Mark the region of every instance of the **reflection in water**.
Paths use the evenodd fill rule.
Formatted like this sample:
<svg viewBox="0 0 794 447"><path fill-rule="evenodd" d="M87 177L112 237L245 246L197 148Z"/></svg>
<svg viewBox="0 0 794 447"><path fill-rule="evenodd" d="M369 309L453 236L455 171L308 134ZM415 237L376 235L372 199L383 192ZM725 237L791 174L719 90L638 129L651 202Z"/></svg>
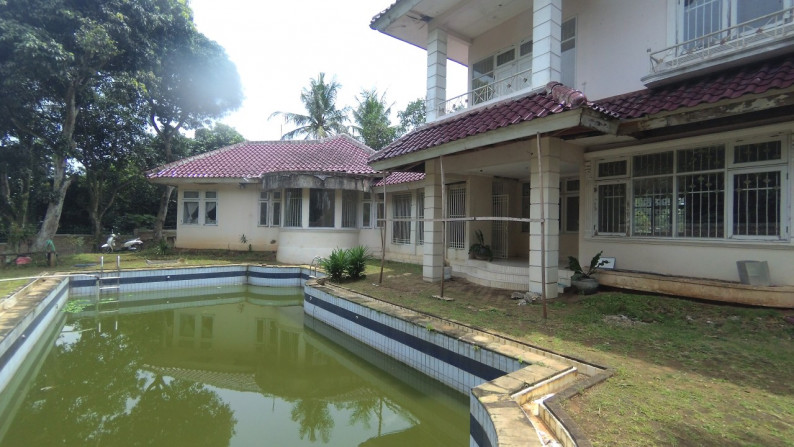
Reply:
<svg viewBox="0 0 794 447"><path fill-rule="evenodd" d="M5 436L0 432L2 446L58 445L179 445L204 446L251 445L295 446L320 444L345 446L432 445L466 445L468 437L468 407L465 398L389 358L380 355L314 320L305 327L302 307L294 305L299 289L292 296L263 298L238 293L235 300L224 294L224 304L187 307L184 299L163 302L160 312L139 313L128 305L126 314L111 316L84 315L68 321L21 404ZM346 348L328 340L329 335Z"/></svg>

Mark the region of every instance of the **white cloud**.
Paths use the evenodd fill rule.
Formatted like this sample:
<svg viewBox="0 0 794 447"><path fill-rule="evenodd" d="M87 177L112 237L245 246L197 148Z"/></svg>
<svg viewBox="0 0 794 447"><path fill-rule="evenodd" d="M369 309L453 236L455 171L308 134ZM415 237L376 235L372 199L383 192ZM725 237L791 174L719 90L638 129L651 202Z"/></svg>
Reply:
<svg viewBox="0 0 794 447"><path fill-rule="evenodd" d="M337 103L339 107L356 105L355 98L362 89L377 88L392 103L394 115L411 101L425 96L426 51L368 28L371 18L391 4L394 0L345 0L341 3L322 0L292 0L285 2L262 0L191 0L197 26L200 31L223 46L236 65L241 77L246 99L241 108L220 121L235 127L248 140L275 140L292 127L278 118L268 119L274 111L304 112L299 96L302 89L320 72L325 72L327 77L334 77L342 86ZM465 88L465 69L450 62L450 87Z"/></svg>

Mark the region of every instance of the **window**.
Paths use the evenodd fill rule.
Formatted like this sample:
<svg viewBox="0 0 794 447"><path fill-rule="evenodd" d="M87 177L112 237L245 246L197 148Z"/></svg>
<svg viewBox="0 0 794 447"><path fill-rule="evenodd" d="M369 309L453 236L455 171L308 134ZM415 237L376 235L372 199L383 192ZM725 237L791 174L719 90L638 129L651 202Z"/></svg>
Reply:
<svg viewBox="0 0 794 447"><path fill-rule="evenodd" d="M356 210L357 208L358 192L347 190L343 191L342 200L342 228L355 228L357 223L356 219L357 215Z"/></svg>
<svg viewBox="0 0 794 447"><path fill-rule="evenodd" d="M198 224L199 210L199 191L184 191L183 196L183 213L182 224Z"/></svg>
<svg viewBox="0 0 794 447"><path fill-rule="evenodd" d="M626 234L626 204L630 202L631 236L641 237L718 238L728 237L762 239L780 239L786 236L785 222L786 158L784 140L777 138L770 140L742 141L731 144L717 144L632 156L629 180L618 179L629 161L599 162L598 176L608 178L597 183L597 229L599 234Z"/></svg>
<svg viewBox="0 0 794 447"><path fill-rule="evenodd" d="M217 225L217 193L214 191L205 191L204 196L205 201L204 202L205 209L204 218L204 225Z"/></svg>
<svg viewBox="0 0 794 447"><path fill-rule="evenodd" d="M372 196L370 192L365 192L362 204L362 228L373 228L372 215Z"/></svg>
<svg viewBox="0 0 794 447"><path fill-rule="evenodd" d="M575 87L576 61L576 19L575 17L561 23L561 82L565 85L571 87Z"/></svg>
<svg viewBox="0 0 794 447"><path fill-rule="evenodd" d="M421 190L417 192L417 216L416 245L424 245L424 222L423 220L425 216L424 207L425 192Z"/></svg>
<svg viewBox="0 0 794 447"><path fill-rule="evenodd" d="M599 234L626 234L627 223L626 220L626 210L627 188L625 183L612 183L610 184L600 184L597 189L598 195L598 217L597 228Z"/></svg>
<svg viewBox="0 0 794 447"><path fill-rule="evenodd" d="M377 214L376 227L380 228L384 227L385 223L385 213L384 206L385 208L384 198L384 194L380 193L381 194L377 194Z"/></svg>
<svg viewBox="0 0 794 447"><path fill-rule="evenodd" d="M447 214L448 218L462 218L466 217L465 204L466 193L465 184L456 184L449 186L447 193ZM453 221L447 223L447 237L448 247L458 249L465 249L465 221Z"/></svg>
<svg viewBox="0 0 794 447"><path fill-rule="evenodd" d="M472 96L470 100L472 105L478 104L500 96L509 94L531 86L532 50L532 39L524 39L524 40L474 63L471 70L471 84ZM522 73L525 75L515 76Z"/></svg>
<svg viewBox="0 0 794 447"><path fill-rule="evenodd" d="M791 0L679 0L679 27L678 38L681 43L691 41L686 49L699 49L725 39L737 37L737 34L717 33L721 30L746 23L748 30L739 30L739 34L767 26L784 17L774 17L763 19L762 17L791 7Z"/></svg>
<svg viewBox="0 0 794 447"><path fill-rule="evenodd" d="M289 188L284 191L285 210L284 225L286 227L302 227L302 189L298 188Z"/></svg>
<svg viewBox="0 0 794 447"><path fill-rule="evenodd" d="M567 179L562 181L562 185L561 189L562 193L561 201L563 205L562 210L561 222L562 224L561 228L563 232L570 232L575 233L579 231L579 197L580 181L577 179Z"/></svg>
<svg viewBox="0 0 794 447"><path fill-rule="evenodd" d="M392 224L392 244L411 244L410 236L411 222L408 220L402 221L398 219L411 219L411 194L395 194L393 197L393 214L394 220Z"/></svg>
<svg viewBox="0 0 794 447"><path fill-rule="evenodd" d="M310 194L309 227L316 227L333 228L335 215L335 190L318 189L312 188Z"/></svg>
<svg viewBox="0 0 794 447"><path fill-rule="evenodd" d="M281 194L280 190L271 192L267 191L260 192L259 209L259 226L280 226L281 202L280 204Z"/></svg>

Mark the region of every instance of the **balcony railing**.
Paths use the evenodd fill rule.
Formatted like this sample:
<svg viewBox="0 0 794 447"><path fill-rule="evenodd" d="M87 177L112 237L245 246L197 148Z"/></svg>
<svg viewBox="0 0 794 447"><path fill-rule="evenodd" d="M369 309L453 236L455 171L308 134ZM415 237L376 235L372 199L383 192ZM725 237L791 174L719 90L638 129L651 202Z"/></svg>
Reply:
<svg viewBox="0 0 794 447"><path fill-rule="evenodd" d="M794 35L794 25L792 21L793 7L753 19L749 21L702 36L650 54L651 73L661 73L741 51L755 48Z"/></svg>
<svg viewBox="0 0 794 447"><path fill-rule="evenodd" d="M437 104L432 104L426 101L426 108L429 117L432 110L436 110L436 116L439 117L462 110L500 98L506 97L515 93L531 89L532 70L529 69L470 91Z"/></svg>

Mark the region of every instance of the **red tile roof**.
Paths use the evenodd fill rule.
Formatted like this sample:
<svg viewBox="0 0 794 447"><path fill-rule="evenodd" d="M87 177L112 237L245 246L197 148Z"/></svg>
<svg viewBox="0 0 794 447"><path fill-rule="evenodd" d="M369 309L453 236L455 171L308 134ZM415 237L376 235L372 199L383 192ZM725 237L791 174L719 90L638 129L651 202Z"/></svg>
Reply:
<svg viewBox="0 0 794 447"><path fill-rule="evenodd" d="M393 172L387 176L385 180L387 185L391 185L398 184L407 183L424 180L425 176L425 173L409 172ZM372 186L379 187L377 186L383 187L383 179L381 178Z"/></svg>
<svg viewBox="0 0 794 447"><path fill-rule="evenodd" d="M750 94L761 94L773 89L782 89L794 86L794 54L758 63L743 66L657 88L642 90L596 101L595 106L610 110L622 119L633 119L658 113L672 111L686 107L692 107L728 99L733 99Z"/></svg>
<svg viewBox="0 0 794 447"><path fill-rule="evenodd" d="M474 109L468 112L428 124L402 137L370 157L369 162L388 159L422 150L501 128L573 109L588 103L581 93L557 83L550 83L547 87L547 93L533 93L517 99L509 99L492 105Z"/></svg>
<svg viewBox="0 0 794 447"><path fill-rule="evenodd" d="M156 168L146 173L149 178L255 178L268 173L285 172L338 173L352 175L374 176L377 172L367 165L367 158L375 152L347 135L342 135L320 140L248 142L232 145Z"/></svg>

